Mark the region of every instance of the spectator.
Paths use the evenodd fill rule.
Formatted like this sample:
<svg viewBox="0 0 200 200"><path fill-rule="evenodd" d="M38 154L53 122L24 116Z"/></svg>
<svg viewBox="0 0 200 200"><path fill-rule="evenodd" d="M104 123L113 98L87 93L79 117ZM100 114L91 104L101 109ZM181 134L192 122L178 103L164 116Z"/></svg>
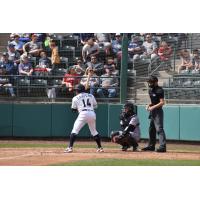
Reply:
<svg viewBox="0 0 200 200"><path fill-rule="evenodd" d="M31 37L31 41L26 43L23 47L23 49L24 53L28 53L32 56L36 56L35 57L40 55L40 52L43 50L42 47L41 43L37 42L38 38L39 37L35 34L32 34Z"/></svg>
<svg viewBox="0 0 200 200"><path fill-rule="evenodd" d="M32 65L29 60L28 56L26 54L22 54L20 58L19 70L19 74L22 75L31 76L33 71Z"/></svg>
<svg viewBox="0 0 200 200"><path fill-rule="evenodd" d="M146 52L146 56L149 58L151 58L151 60L158 58L157 51L158 50L156 42L152 41L152 36L149 34L147 34L145 38L146 40L143 44L144 48L145 46Z"/></svg>
<svg viewBox="0 0 200 200"><path fill-rule="evenodd" d="M121 59L122 53L122 38L120 33L116 33L115 36L115 40L112 41L112 47L113 51L117 57L119 61Z"/></svg>
<svg viewBox="0 0 200 200"><path fill-rule="evenodd" d="M17 67L12 60L9 60L9 56L7 52L4 52L1 59L0 64L1 68L4 68L6 72L7 75L17 75Z"/></svg>
<svg viewBox="0 0 200 200"><path fill-rule="evenodd" d="M107 45L109 46L106 46L104 50L105 52L105 59L107 59L109 57L113 57L114 58L116 56L112 48L112 45Z"/></svg>
<svg viewBox="0 0 200 200"><path fill-rule="evenodd" d="M192 69L193 68L192 59L188 50L184 49L186 50L182 50L180 53L181 60L181 64L178 68L178 73L179 73L183 70L187 70L187 71Z"/></svg>
<svg viewBox="0 0 200 200"><path fill-rule="evenodd" d="M39 42L43 44L44 43L47 36L47 34L45 33L36 33L36 34L38 38L37 37L37 42Z"/></svg>
<svg viewBox="0 0 200 200"><path fill-rule="evenodd" d="M51 40L50 43L50 47L52 51L51 58L52 69L53 69L59 65L61 61L60 62L60 57L58 52L58 48L56 44L56 41L55 40Z"/></svg>
<svg viewBox="0 0 200 200"><path fill-rule="evenodd" d="M95 74L99 76L101 76L104 72L104 68L102 63L98 62L96 56L91 56L91 61L86 63L87 68L88 67L91 67L94 71Z"/></svg>
<svg viewBox="0 0 200 200"><path fill-rule="evenodd" d="M8 57L9 55L8 59L11 61L13 61L16 66L20 63L20 53L19 52L15 50L15 48L14 44L10 43L7 48L8 50Z"/></svg>
<svg viewBox="0 0 200 200"><path fill-rule="evenodd" d="M200 69L200 59L199 50L198 49L194 49L193 51L192 62L193 67L195 71L199 71Z"/></svg>
<svg viewBox="0 0 200 200"><path fill-rule="evenodd" d="M105 69L106 73L101 76L100 80L100 84L101 88L100 87L97 91L98 96L101 98L105 98L105 95L108 95L109 98L113 98L116 97L117 91L116 87L118 86L118 80L116 76L112 74L110 69L108 68Z"/></svg>
<svg viewBox="0 0 200 200"><path fill-rule="evenodd" d="M162 41L158 50L158 54L160 58L161 61L169 61L171 57L172 53L172 48L169 46L168 45L164 40L163 43Z"/></svg>
<svg viewBox="0 0 200 200"><path fill-rule="evenodd" d="M111 42L111 37L109 33L96 33L95 35L94 33L96 41L100 47L104 48L104 49L109 46L111 46L110 40Z"/></svg>
<svg viewBox="0 0 200 200"><path fill-rule="evenodd" d="M106 64L104 66L104 70L107 69L108 69L112 72L110 73L113 74L118 75L119 73L118 69L117 71L116 69L116 65L113 58L112 57L108 57L110 58L107 58Z"/></svg>
<svg viewBox="0 0 200 200"><path fill-rule="evenodd" d="M87 91L88 89L90 92L90 94L95 95L96 90L99 83L98 78L94 71L92 67L88 67L86 70L85 74L81 80L80 83L81 84L85 86L85 90Z"/></svg>
<svg viewBox="0 0 200 200"><path fill-rule="evenodd" d="M76 72L78 75L83 75L85 72L86 67L83 63L82 59L80 59L78 58L76 62L76 65L74 65Z"/></svg>
<svg viewBox="0 0 200 200"><path fill-rule="evenodd" d="M49 74L47 73L51 71L51 70L50 66L51 62L49 58L47 57L46 52L42 51L40 54L39 64L34 68L34 75L37 76L45 76Z"/></svg>
<svg viewBox="0 0 200 200"><path fill-rule="evenodd" d="M9 80L9 78L5 76L7 72L6 73L6 69L4 65L3 67L1 64L0 69L0 90L5 89L6 91L8 90L11 96L14 97L15 97L14 91L12 85Z"/></svg>
<svg viewBox="0 0 200 200"><path fill-rule="evenodd" d="M94 38L90 38L84 46L82 50L82 54L83 60L84 62L89 61L90 61L91 56L97 56L99 53L99 46L95 41L94 43Z"/></svg>
<svg viewBox="0 0 200 200"><path fill-rule="evenodd" d="M94 38L94 33L80 33L80 37L81 43L84 47L85 44L87 44L87 40L90 38Z"/></svg>
<svg viewBox="0 0 200 200"><path fill-rule="evenodd" d="M133 34L132 39L133 40L129 43L128 47L128 51L130 58L133 58L133 60L141 59L144 58L145 48L140 42L140 38L138 36L134 36Z"/></svg>
<svg viewBox="0 0 200 200"><path fill-rule="evenodd" d="M39 62L39 67L42 68L48 68L50 72L50 70L51 60L47 57L46 52L42 51L40 54L41 59L40 57Z"/></svg>
<svg viewBox="0 0 200 200"><path fill-rule="evenodd" d="M77 74L74 66L70 67L67 74L66 73L63 79L62 84L63 85L64 85L69 92L72 92L75 86L80 82L78 77L79 75Z"/></svg>
<svg viewBox="0 0 200 200"><path fill-rule="evenodd" d="M21 55L23 52L23 48L24 42L20 41L19 40L20 36L18 34L14 34L13 39L13 41L9 43L12 44L13 44L15 48L15 50L19 52Z"/></svg>

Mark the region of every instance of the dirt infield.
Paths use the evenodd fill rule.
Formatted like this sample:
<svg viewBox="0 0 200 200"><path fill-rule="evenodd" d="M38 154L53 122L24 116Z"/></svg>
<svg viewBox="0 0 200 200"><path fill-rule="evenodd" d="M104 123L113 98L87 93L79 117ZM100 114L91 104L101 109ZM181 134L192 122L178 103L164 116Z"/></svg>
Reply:
<svg viewBox="0 0 200 200"><path fill-rule="evenodd" d="M29 145L34 144L38 144L38 146L29 148L25 147L14 147L8 148L0 147L0 166L36 166L55 165L61 163L66 163L75 161L104 158L109 159L135 159L139 160L143 159L178 160L200 160L200 151L199 146L195 145L190 145L172 144L168 145L168 152L159 154L155 152L130 152L132 151L124 152L120 151L119 146L111 144L110 142L104 142L105 149L104 147L105 153L96 153L96 150L94 146L94 142L84 142L76 141L80 145L84 145L81 147L79 146L74 148L74 152L70 154L63 153L64 148L62 146L66 145L64 142L56 141L36 141L32 142L28 141L0 141L0 145L5 144L25 144ZM40 144L45 144L52 145L52 147L40 147ZM55 144L59 144L62 147L54 147ZM145 144L140 144L141 148ZM91 144L91 148L86 147Z"/></svg>

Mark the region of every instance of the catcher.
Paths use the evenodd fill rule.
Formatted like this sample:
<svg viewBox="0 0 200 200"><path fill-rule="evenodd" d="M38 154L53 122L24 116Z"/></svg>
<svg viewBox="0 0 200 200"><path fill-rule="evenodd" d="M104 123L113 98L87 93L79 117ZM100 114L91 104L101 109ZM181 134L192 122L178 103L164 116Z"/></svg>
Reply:
<svg viewBox="0 0 200 200"><path fill-rule="evenodd" d="M121 131L117 131L111 132L111 141L115 143L120 144L122 147L122 151L127 151L128 148L132 147L133 149L133 151L140 151L138 147L138 143L140 139L140 133L139 120L135 112L134 111L134 105L131 103L126 103L120 115L120 124L122 129Z"/></svg>

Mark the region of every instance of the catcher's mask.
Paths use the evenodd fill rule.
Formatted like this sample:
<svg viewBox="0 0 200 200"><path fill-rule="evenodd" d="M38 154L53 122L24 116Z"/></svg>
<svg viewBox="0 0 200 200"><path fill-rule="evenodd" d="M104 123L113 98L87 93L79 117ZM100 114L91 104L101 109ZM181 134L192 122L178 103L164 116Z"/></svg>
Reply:
<svg viewBox="0 0 200 200"><path fill-rule="evenodd" d="M129 103L129 102L125 104L124 107L124 111L126 116L130 116L134 114L134 104L133 103Z"/></svg>
<svg viewBox="0 0 200 200"><path fill-rule="evenodd" d="M156 85L158 81L158 78L155 76L151 75L148 79L147 81L148 85L150 88L154 88Z"/></svg>

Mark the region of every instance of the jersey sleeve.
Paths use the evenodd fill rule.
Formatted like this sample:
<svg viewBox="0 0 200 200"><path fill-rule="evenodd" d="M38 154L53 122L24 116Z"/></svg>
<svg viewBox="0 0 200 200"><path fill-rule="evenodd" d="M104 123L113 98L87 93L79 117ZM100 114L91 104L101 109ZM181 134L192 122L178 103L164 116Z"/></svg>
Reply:
<svg viewBox="0 0 200 200"><path fill-rule="evenodd" d="M75 98L74 99L73 97L72 102L71 108L73 109L77 109L77 104Z"/></svg>
<svg viewBox="0 0 200 200"><path fill-rule="evenodd" d="M94 96L92 96L93 106L95 108L97 108L97 102Z"/></svg>
<svg viewBox="0 0 200 200"><path fill-rule="evenodd" d="M160 99L164 99L164 91L161 87L157 92L157 94L159 98Z"/></svg>
<svg viewBox="0 0 200 200"><path fill-rule="evenodd" d="M129 124L130 124L134 126L140 125L139 124L139 118L137 116L133 116L130 121Z"/></svg>

